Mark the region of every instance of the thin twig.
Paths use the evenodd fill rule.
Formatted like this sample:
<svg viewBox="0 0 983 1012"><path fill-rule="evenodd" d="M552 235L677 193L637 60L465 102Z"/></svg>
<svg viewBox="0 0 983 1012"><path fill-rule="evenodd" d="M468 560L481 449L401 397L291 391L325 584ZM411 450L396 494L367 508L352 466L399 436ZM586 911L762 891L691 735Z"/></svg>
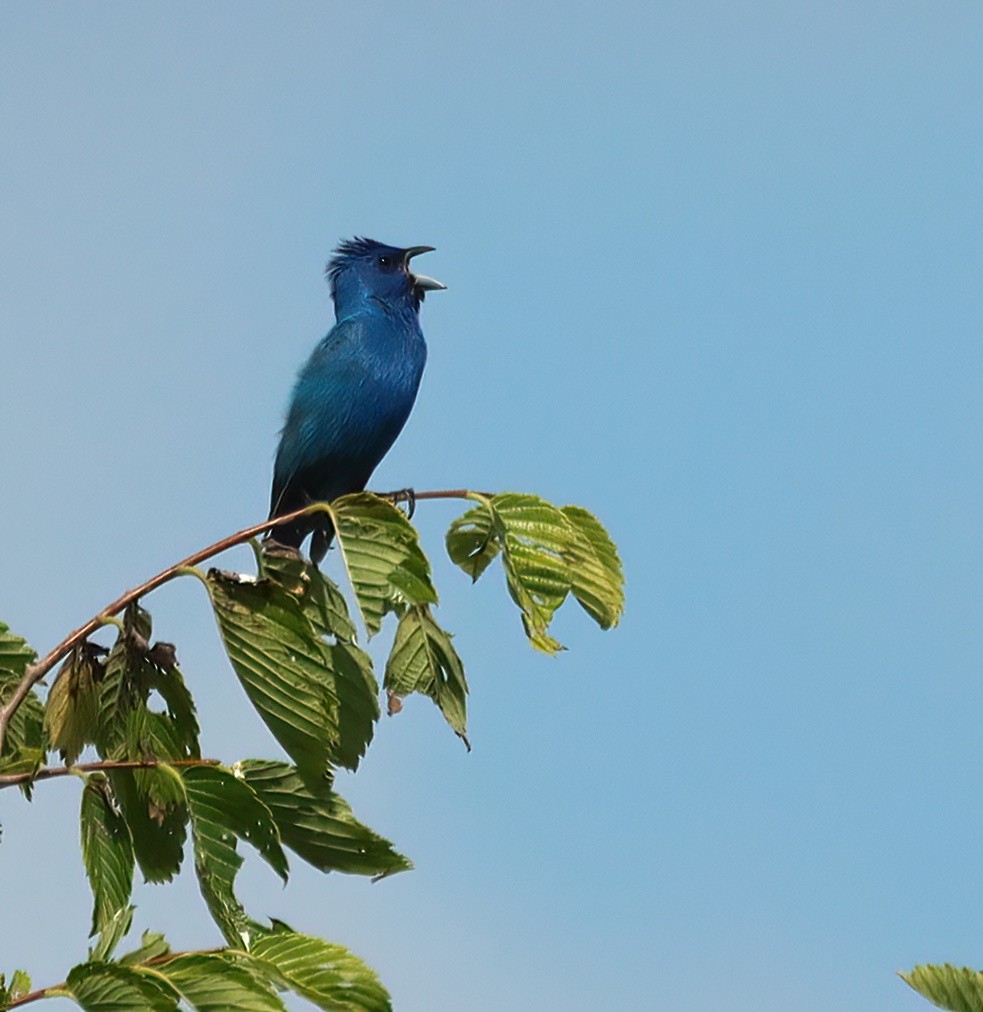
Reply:
<svg viewBox="0 0 983 1012"><path fill-rule="evenodd" d="M60 984L36 990L18 998L12 999L6 1007L10 1009L22 1006L47 997L55 997L64 992L67 987L67 981Z"/></svg>
<svg viewBox="0 0 983 1012"><path fill-rule="evenodd" d="M183 759L109 760L104 760L58 767L43 767L34 772L30 772L0 775L0 789L53 778L91 772L127 769L153 768L163 765L182 767L205 766L215 766L220 764L220 760L216 759L187 758Z"/></svg>
<svg viewBox="0 0 983 1012"><path fill-rule="evenodd" d="M226 948L215 948L182 952L168 952L135 965L150 967L165 965L179 958L190 956L199 956L220 955L227 952L238 954L238 950ZM67 981L60 984L46 987L14 999L5 1007L11 1009L48 997L56 997L69 994Z"/></svg>
<svg viewBox="0 0 983 1012"><path fill-rule="evenodd" d="M20 682L8 700L0 709L0 750L11 719L30 691L45 675L77 645L85 640L115 615L146 594L178 576L191 567L278 526L290 523L304 516L326 511L326 504L316 503L295 511L245 528L191 555L122 595L70 634L43 658L34 664L28 666ZM468 499L476 494L467 489L450 489L415 492L415 499ZM383 497L397 498L401 493L382 493Z"/></svg>

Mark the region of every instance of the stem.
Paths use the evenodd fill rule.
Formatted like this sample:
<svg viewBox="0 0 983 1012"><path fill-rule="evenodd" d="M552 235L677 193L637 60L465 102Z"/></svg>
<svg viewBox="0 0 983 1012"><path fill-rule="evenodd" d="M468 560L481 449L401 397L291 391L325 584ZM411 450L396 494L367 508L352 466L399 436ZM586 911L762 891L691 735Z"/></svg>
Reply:
<svg viewBox="0 0 983 1012"><path fill-rule="evenodd" d="M196 565L278 526L290 523L304 516L326 511L324 504L315 503L296 511L252 525L224 538L176 563L140 585L127 591L70 634L39 661L27 667L21 680L8 700L0 709L0 749L2 749L5 735L11 719L30 691L46 674L76 646L132 603L162 585L181 575ZM473 499L476 494L467 489L450 489L417 492L414 499ZM383 493L382 498L397 498L401 493Z"/></svg>
<svg viewBox="0 0 983 1012"><path fill-rule="evenodd" d="M43 767L34 772L0 775L0 789L58 777L100 771L126 769L155 768L161 765L167 765L179 767L215 766L220 764L220 760L214 759L186 758L188 759L103 760L57 767Z"/></svg>
<svg viewBox="0 0 983 1012"><path fill-rule="evenodd" d="M11 1000L7 1008L12 1009L21 1006L49 997L56 997L66 993L67 981L63 983L34 991L15 999Z"/></svg>
<svg viewBox="0 0 983 1012"><path fill-rule="evenodd" d="M6 1008L12 1009L48 997L72 997L67 981L40 989L12 1000ZM216 948L183 952L168 952L136 965L145 967L161 966L181 957L200 955L215 955L227 952L235 952L239 950Z"/></svg>

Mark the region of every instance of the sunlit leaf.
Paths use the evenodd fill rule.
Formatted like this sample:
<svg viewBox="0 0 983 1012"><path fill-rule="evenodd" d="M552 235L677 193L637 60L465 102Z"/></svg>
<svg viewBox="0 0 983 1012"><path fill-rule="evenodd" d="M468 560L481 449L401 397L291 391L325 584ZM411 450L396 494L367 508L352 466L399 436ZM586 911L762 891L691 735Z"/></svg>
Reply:
<svg viewBox="0 0 983 1012"><path fill-rule="evenodd" d="M282 746L295 761L304 776L316 779L335 763L354 769L370 741L378 714L377 690L368 656L356 646L345 642L329 643L322 638L323 628L314 626L296 598L271 579L253 582L212 571L207 578L219 626L229 658L252 703Z"/></svg>
<svg viewBox="0 0 983 1012"><path fill-rule="evenodd" d="M957 1012L983 1012L983 973L973 969L945 964L941 965L919 965L908 973L900 973L901 978L916 991L939 1007Z"/></svg>
<svg viewBox="0 0 983 1012"><path fill-rule="evenodd" d="M476 580L494 558L501 554L509 592L521 611L525 632L534 646L550 654L563 648L547 631L555 613L571 591L580 604L604 629L618 622L624 606L623 577L620 560L612 540L598 520L582 507L568 506L561 510L537 496L505 493L488 498L453 522L447 534L447 549L452 560Z"/></svg>
<svg viewBox="0 0 983 1012"><path fill-rule="evenodd" d="M52 747L58 750L67 764L74 764L86 744L95 742L98 712L98 684L102 675L102 667L94 648L89 643L82 643L74 648L63 663L47 697L45 713L45 726Z"/></svg>
<svg viewBox="0 0 983 1012"><path fill-rule="evenodd" d="M438 625L428 607L417 606L407 610L401 617L385 673L385 687L391 693L400 697L416 692L426 695L435 702L454 731L468 744L466 733L466 700L468 688L462 664L448 633Z"/></svg>
<svg viewBox="0 0 983 1012"><path fill-rule="evenodd" d="M89 950L89 961L99 961L109 959L122 939L126 936L132 925L133 914L135 909L131 904L119 909L110 917L106 921L101 928L95 943Z"/></svg>
<svg viewBox="0 0 983 1012"><path fill-rule="evenodd" d="M282 1012L286 1007L270 985L249 969L245 961L237 962L227 956L217 953L187 953L160 964L159 971L181 994L188 1004L198 1012Z"/></svg>
<svg viewBox="0 0 983 1012"><path fill-rule="evenodd" d="M594 515L579 506L564 506L562 512L581 536L564 551L571 575L572 591L585 610L605 629L613 627L619 620L624 608L624 579L620 557L610 536Z"/></svg>
<svg viewBox="0 0 983 1012"><path fill-rule="evenodd" d="M163 934L147 931L142 934L140 947L120 957L118 962L124 965L134 965L164 956L170 952L170 947Z"/></svg>
<svg viewBox="0 0 983 1012"><path fill-rule="evenodd" d="M130 967L108 962L91 962L78 965L70 971L66 984L66 990L86 1012L179 1012L180 996L176 989L159 973L141 967Z"/></svg>
<svg viewBox="0 0 983 1012"><path fill-rule="evenodd" d="M36 653L23 638L11 632L10 627L0 621L0 688L6 683L19 681L24 674L28 665L36 660Z"/></svg>
<svg viewBox="0 0 983 1012"><path fill-rule="evenodd" d="M394 850L392 844L355 819L347 802L332 790L327 778L316 784L307 783L287 764L261 760L249 760L239 764L247 783L268 807L279 829L282 842L319 870L378 876L391 874L411 868L410 862Z"/></svg>
<svg viewBox="0 0 983 1012"><path fill-rule="evenodd" d="M249 959L261 966L263 971L318 1007L333 1012L380 1012L391 1009L391 1000L375 973L367 964L344 947L316 938L285 930L261 934L253 940L249 948Z"/></svg>
<svg viewBox="0 0 983 1012"><path fill-rule="evenodd" d="M383 616L390 611L400 611L407 605L436 602L437 596L431 580L429 563L419 546L416 530L401 511L389 501L368 493L342 496L331 504L331 514L342 556L369 636L379 631Z"/></svg>
<svg viewBox="0 0 983 1012"><path fill-rule="evenodd" d="M328 768L338 732L328 713L323 673L328 664L327 647L311 626L296 599L270 579L250 583L213 570L208 574L208 586L218 624L230 661L249 698L275 737L306 775L317 777Z"/></svg>
<svg viewBox="0 0 983 1012"><path fill-rule="evenodd" d="M480 504L453 521L446 536L446 546L450 558L476 581L489 565L500 553L501 545L495 533L493 513L488 505Z"/></svg>

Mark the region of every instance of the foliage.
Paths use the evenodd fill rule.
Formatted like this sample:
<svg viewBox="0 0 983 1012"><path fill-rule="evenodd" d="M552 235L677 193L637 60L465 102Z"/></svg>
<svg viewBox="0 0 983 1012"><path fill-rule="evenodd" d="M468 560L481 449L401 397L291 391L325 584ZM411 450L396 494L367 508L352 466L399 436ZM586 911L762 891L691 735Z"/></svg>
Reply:
<svg viewBox="0 0 983 1012"><path fill-rule="evenodd" d="M28 644L0 622L0 787L18 784L27 794L40 779L76 772L82 780L80 823L82 859L93 897L89 958L71 970L63 983L34 994L23 970L0 978L0 1010L30 998L65 995L85 1009L283 1009L279 991L291 990L321 1009L389 1009L390 997L369 966L340 945L295 932L276 920L268 927L249 916L234 890L246 843L286 882L289 875L288 851L320 870L382 878L413 866L390 842L360 822L333 786L336 768L356 769L372 739L380 714L379 683L340 588L294 551L258 551L256 575L201 570L181 564L151 582L154 587L177 575L195 575L205 587L231 666L265 726L290 760L244 759L227 765L202 756L195 704L172 644L153 640L151 616L135 595L121 599L119 616L104 614L40 662ZM394 635L382 677L391 715L412 692L430 698L455 733L467 744L467 679L461 658L436 615L438 596L414 526L389 500L362 492L316 507L329 513L351 591L367 637L378 635L388 614L395 615ZM622 571L615 547L599 522L579 506L558 508L532 495L468 496L476 504L451 525L446 542L451 559L475 580L498 558L532 646L551 654L562 648L548 631L555 611L571 595L603 629L617 624L623 608ZM146 932L139 947L121 956L114 955L132 926L131 892L136 868L149 882L167 882L179 871L189 839L199 888L226 946L205 952L175 953L161 935ZM106 650L84 634L111 622L118 627L114 644ZM33 687L59 660L60 668L43 704ZM246 540L244 531L197 558ZM64 767L45 766L49 751L60 754ZM78 765L87 750L97 759Z"/></svg>
<svg viewBox="0 0 983 1012"><path fill-rule="evenodd" d="M916 966L911 972L900 974L901 978L915 990L939 1007L957 1012L983 1012L983 973L972 969L945 964Z"/></svg>

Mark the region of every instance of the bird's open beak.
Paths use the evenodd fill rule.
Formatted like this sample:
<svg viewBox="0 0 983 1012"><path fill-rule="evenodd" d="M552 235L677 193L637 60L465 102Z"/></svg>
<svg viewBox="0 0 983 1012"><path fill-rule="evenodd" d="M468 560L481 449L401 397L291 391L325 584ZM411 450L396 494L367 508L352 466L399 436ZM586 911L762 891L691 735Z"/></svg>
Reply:
<svg viewBox="0 0 983 1012"><path fill-rule="evenodd" d="M447 286L440 282L432 278L422 275L410 273L413 279L414 287L424 292L438 290L445 290ZM425 246L414 246L405 250L404 255L404 264L409 274L409 261L414 257L423 253L434 251L435 247Z"/></svg>

